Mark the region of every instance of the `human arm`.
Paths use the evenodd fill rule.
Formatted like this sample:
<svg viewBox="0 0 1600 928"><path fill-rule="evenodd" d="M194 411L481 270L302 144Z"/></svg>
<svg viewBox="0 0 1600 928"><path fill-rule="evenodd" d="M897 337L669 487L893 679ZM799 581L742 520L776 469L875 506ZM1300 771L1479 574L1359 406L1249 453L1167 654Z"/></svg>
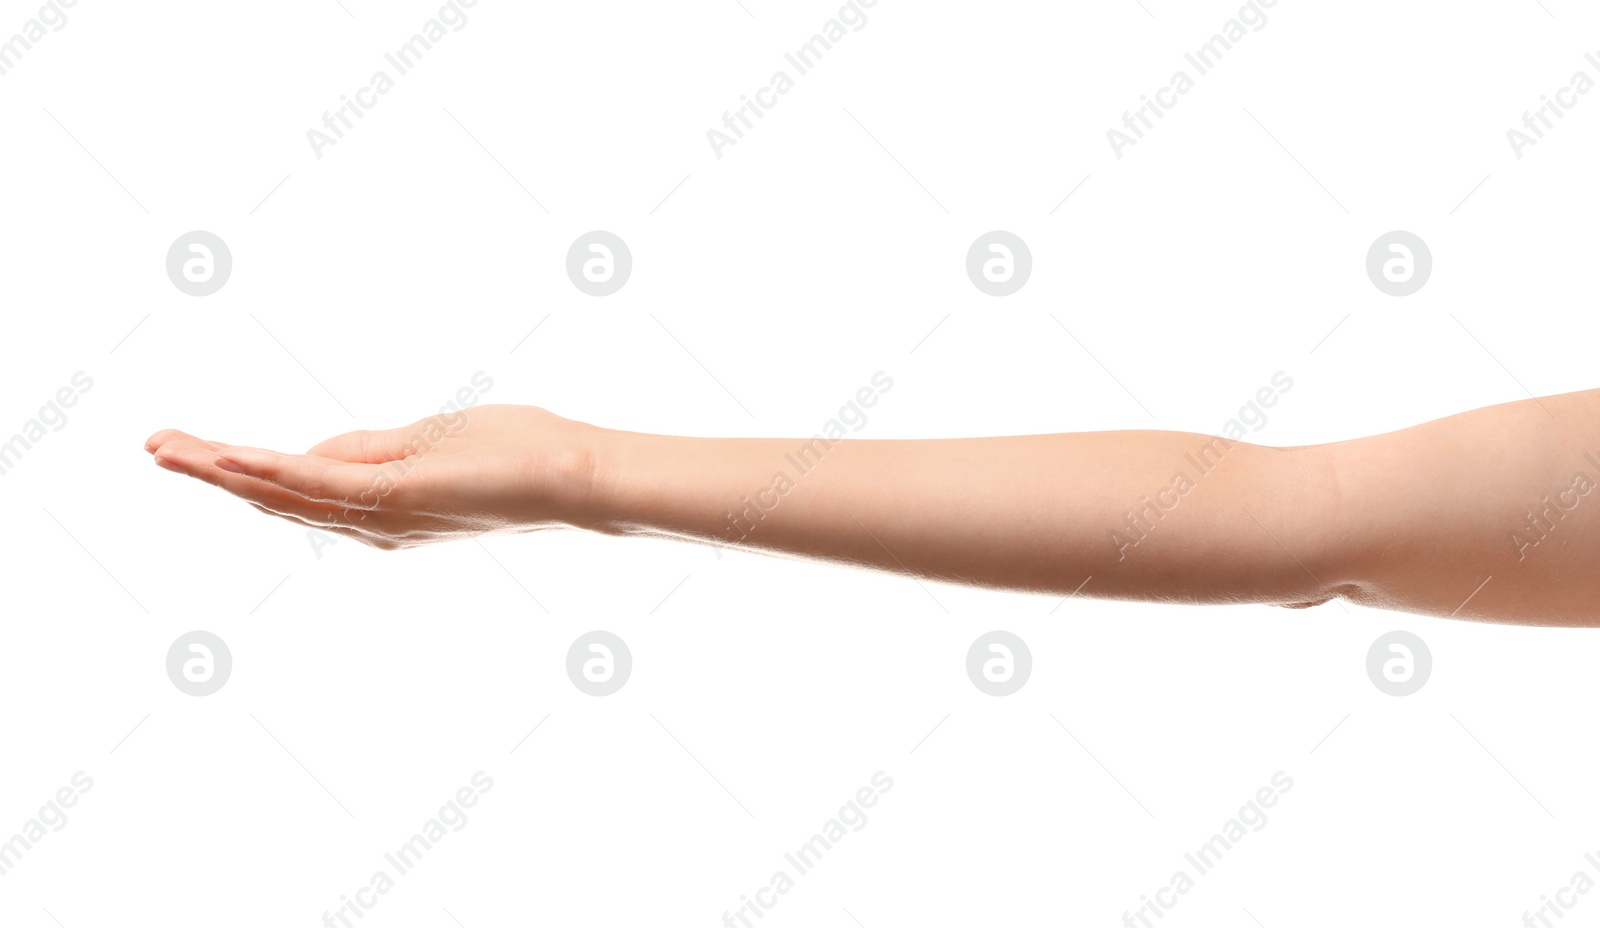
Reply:
<svg viewBox="0 0 1600 928"><path fill-rule="evenodd" d="M485 406L462 413L465 424L423 448L416 442L427 420L405 429L344 435L300 456L210 443L177 432L158 433L148 446L162 465L214 483L270 512L389 548L470 535L568 526L614 534L665 536L900 572L926 578L1029 591L1166 602L1316 604L1337 597L1410 612L1542 624L1600 624L1592 603L1600 589L1600 519L1581 506L1600 474L1600 390L1485 408L1392 433L1330 444L1279 449L1190 433L1135 431L931 440L692 438L601 429L528 407ZM1530 504L1549 515L1525 520ZM376 476L403 469L384 484Z"/></svg>

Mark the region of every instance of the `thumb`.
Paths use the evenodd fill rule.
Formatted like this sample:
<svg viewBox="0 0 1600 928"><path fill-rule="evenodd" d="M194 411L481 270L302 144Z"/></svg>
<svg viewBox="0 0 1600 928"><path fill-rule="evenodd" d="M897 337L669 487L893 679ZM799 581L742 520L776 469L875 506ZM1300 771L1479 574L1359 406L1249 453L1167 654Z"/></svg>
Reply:
<svg viewBox="0 0 1600 928"><path fill-rule="evenodd" d="M432 444L422 435L421 423L406 427L383 430L356 430L327 439L308 450L310 456L330 458L351 463L380 464L402 459Z"/></svg>

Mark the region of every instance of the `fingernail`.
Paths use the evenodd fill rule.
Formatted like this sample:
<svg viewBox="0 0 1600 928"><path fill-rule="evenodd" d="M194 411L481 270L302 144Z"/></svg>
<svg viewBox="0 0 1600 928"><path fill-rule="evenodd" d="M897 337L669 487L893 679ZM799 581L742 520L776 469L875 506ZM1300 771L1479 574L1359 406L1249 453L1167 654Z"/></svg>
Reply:
<svg viewBox="0 0 1600 928"><path fill-rule="evenodd" d="M167 470L178 473L185 473L183 469L170 460L159 455L154 457L155 465Z"/></svg>
<svg viewBox="0 0 1600 928"><path fill-rule="evenodd" d="M218 457L214 463L217 468L228 472L238 474L242 474L246 472L244 468L239 464L225 457Z"/></svg>

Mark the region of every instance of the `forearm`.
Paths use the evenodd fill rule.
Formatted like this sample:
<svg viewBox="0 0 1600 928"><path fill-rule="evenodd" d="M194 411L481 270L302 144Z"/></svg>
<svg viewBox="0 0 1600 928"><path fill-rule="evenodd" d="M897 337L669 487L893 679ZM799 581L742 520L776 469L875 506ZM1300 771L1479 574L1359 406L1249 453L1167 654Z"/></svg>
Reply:
<svg viewBox="0 0 1600 928"><path fill-rule="evenodd" d="M897 571L928 578L1039 592L1188 603L1252 602L1300 605L1342 596L1375 606L1435 615L1537 624L1600 625L1600 513L1600 493L1600 390L1484 408L1387 434L1325 445L1277 449L1189 433L1138 431L945 440L808 442L796 439L695 439L598 430L590 527L620 533L658 534Z"/></svg>
<svg viewBox="0 0 1600 928"><path fill-rule="evenodd" d="M1326 555L1336 501L1326 454L1317 448L1281 450L1186 433L1140 431L915 441L685 438L599 430L594 437L595 465L590 527L618 533L658 534L903 572L923 577L1030 591L1167 601L1300 603L1327 600L1346 579Z"/></svg>

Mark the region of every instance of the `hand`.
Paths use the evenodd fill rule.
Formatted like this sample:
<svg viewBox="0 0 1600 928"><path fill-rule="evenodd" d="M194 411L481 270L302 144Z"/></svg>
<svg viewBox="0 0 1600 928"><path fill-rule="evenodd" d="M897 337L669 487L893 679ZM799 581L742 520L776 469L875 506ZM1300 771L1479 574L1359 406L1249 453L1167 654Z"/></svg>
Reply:
<svg viewBox="0 0 1600 928"><path fill-rule="evenodd" d="M174 429L157 432L145 444L158 466L205 481L247 501L259 511L310 527L347 536L384 550L493 533L511 533L574 524L588 497L591 467L589 426L529 406L489 405L434 416L400 429L349 432L320 443L301 456L205 440Z"/></svg>

